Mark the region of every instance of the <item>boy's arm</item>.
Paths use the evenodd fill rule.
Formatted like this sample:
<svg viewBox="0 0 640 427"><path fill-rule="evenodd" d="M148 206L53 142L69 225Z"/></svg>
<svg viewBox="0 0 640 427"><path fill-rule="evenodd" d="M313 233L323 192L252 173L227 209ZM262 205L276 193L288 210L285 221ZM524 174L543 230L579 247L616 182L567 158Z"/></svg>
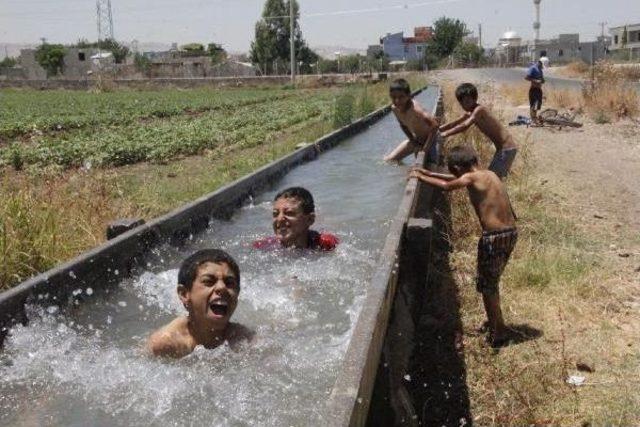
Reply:
<svg viewBox="0 0 640 427"><path fill-rule="evenodd" d="M456 134L461 133L465 131L474 124L475 124L478 117L481 113L481 108L477 107L467 118L455 126L446 131L441 133L442 138L446 138Z"/></svg>
<svg viewBox="0 0 640 427"><path fill-rule="evenodd" d="M439 131L442 132L446 131L458 125L469 118L470 117L469 113L466 113L460 117L459 118L454 120L439 127Z"/></svg>
<svg viewBox="0 0 640 427"><path fill-rule="evenodd" d="M418 167L415 167L410 170L413 171L417 171L425 175L432 177L439 178L444 180L449 181L456 179L455 175L449 174L438 173L436 172L430 171L426 169Z"/></svg>
<svg viewBox="0 0 640 427"><path fill-rule="evenodd" d="M423 174L418 171L412 171L410 174L410 178L416 178L426 183L442 189L446 191L450 191L466 187L472 184L472 178L470 174L465 174L460 177L450 181L447 181L443 179L429 176Z"/></svg>

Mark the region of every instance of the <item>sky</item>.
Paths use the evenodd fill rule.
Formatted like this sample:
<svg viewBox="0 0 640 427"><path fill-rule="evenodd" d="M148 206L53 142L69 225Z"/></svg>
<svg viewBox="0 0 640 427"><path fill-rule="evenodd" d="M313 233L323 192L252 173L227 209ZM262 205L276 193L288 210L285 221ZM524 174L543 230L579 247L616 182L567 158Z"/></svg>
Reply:
<svg viewBox="0 0 640 427"><path fill-rule="evenodd" d="M500 35L508 29L514 30L525 39L533 38L534 5L532 0L298 0L301 8L301 27L305 38L310 46L339 46L364 49L370 44L376 44L380 36L390 32L404 31L411 34L415 26L429 25L442 15L462 19L471 30L477 31L478 24L482 24L483 44L487 47L495 46ZM256 20L260 17L264 0L112 0L115 39L120 41L159 42L164 43L217 42L230 52L245 52L249 50ZM37 43L43 36L50 42L72 43L81 38L97 40L95 0L0 0L0 43ZM541 0L541 38L551 38L559 33L579 32L582 40L590 40L601 33L599 22L608 22L607 27L640 22L640 0Z"/></svg>

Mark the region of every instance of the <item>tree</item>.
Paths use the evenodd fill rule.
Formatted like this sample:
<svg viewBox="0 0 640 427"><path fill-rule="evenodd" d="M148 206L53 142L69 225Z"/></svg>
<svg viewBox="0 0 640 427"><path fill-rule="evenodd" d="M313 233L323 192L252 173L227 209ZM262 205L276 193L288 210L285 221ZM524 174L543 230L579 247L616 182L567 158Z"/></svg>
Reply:
<svg viewBox="0 0 640 427"><path fill-rule="evenodd" d="M0 60L0 68L9 68L13 67L18 64L18 62L16 58L9 57L5 57L1 62Z"/></svg>
<svg viewBox="0 0 640 427"><path fill-rule="evenodd" d="M151 68L151 60L145 56L139 53L135 53L134 58L134 65L137 70L145 74L149 73L149 72Z"/></svg>
<svg viewBox="0 0 640 427"><path fill-rule="evenodd" d="M65 49L63 45L59 44L50 44L44 43L37 48L35 55L36 60L42 68L44 68L48 77L54 76L61 73L64 67L64 63Z"/></svg>
<svg viewBox="0 0 640 427"><path fill-rule="evenodd" d="M207 54L211 59L212 64L216 64L225 61L227 57L227 53L221 45L214 43L209 43L207 47Z"/></svg>
<svg viewBox="0 0 640 427"><path fill-rule="evenodd" d="M111 52L114 58L115 63L123 63L130 52L129 48L113 39L109 39L101 40L97 42L90 42L85 39L79 39L77 43L70 47L81 48L89 48L98 49Z"/></svg>
<svg viewBox="0 0 640 427"><path fill-rule="evenodd" d="M462 41L465 36L469 34L465 23L457 19L442 17L434 22L434 37L428 45L425 54L425 61L430 68L434 68L440 60L452 54L454 50Z"/></svg>
<svg viewBox="0 0 640 427"><path fill-rule="evenodd" d="M294 19L294 41L295 57L297 62L302 62L301 68L310 68L310 65L318 60L317 55L309 49L302 36L299 24L299 6L296 0L266 0L261 19L255 24L255 37L251 44L251 61L265 74L270 74L276 71L275 63L288 65L290 61L290 34L289 1L293 1Z"/></svg>
<svg viewBox="0 0 640 427"><path fill-rule="evenodd" d="M466 65L477 65L482 62L484 52L482 48L477 45L478 44L467 42L462 42L454 49L453 54L454 58L459 62Z"/></svg>
<svg viewBox="0 0 640 427"><path fill-rule="evenodd" d="M189 43L181 46L182 56L205 56L205 48L203 44L199 43Z"/></svg>

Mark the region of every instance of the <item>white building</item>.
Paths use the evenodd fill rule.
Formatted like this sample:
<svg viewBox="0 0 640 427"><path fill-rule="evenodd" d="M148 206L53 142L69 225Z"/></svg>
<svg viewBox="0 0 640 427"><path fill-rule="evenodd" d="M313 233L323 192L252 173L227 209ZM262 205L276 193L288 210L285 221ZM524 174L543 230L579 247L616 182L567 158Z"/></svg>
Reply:
<svg viewBox="0 0 640 427"><path fill-rule="evenodd" d="M640 50L640 23L637 24L620 26L610 28L609 31L612 37L612 43L610 49L613 50L625 49ZM626 34L626 41L625 38L625 32Z"/></svg>

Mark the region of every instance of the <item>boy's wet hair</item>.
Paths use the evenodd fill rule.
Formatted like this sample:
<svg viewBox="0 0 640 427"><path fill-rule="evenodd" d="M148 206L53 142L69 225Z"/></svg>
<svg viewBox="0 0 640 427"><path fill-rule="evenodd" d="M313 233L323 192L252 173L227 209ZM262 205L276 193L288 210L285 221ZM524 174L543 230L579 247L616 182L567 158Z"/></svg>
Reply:
<svg viewBox="0 0 640 427"><path fill-rule="evenodd" d="M456 97L459 102L462 102L463 98L470 97L476 102L478 98L478 93L477 89L473 84L469 83L463 83L457 87L455 94Z"/></svg>
<svg viewBox="0 0 640 427"><path fill-rule="evenodd" d="M469 169L473 166L478 165L478 157L474 149L465 145L460 146L456 146L451 148L447 156L447 163L448 167L456 167L462 169Z"/></svg>
<svg viewBox="0 0 640 427"><path fill-rule="evenodd" d="M209 262L218 264L222 263L226 263L236 277L237 283L240 284L240 271L238 266L234 259L229 254L222 250L218 249L206 249L195 252L183 261L179 270L178 277L178 284L185 286L186 288L190 290L196 278L198 268L202 265Z"/></svg>
<svg viewBox="0 0 640 427"><path fill-rule="evenodd" d="M315 207L314 200L310 192L306 189L302 187L290 187L280 192L275 196L274 201L275 201L281 198L295 198L299 200L303 211L305 214L309 214L315 212Z"/></svg>
<svg viewBox="0 0 640 427"><path fill-rule="evenodd" d="M389 88L389 92L400 91L408 95L412 94L411 93L410 86L408 82L404 79L400 78L401 79L397 79L392 82Z"/></svg>

